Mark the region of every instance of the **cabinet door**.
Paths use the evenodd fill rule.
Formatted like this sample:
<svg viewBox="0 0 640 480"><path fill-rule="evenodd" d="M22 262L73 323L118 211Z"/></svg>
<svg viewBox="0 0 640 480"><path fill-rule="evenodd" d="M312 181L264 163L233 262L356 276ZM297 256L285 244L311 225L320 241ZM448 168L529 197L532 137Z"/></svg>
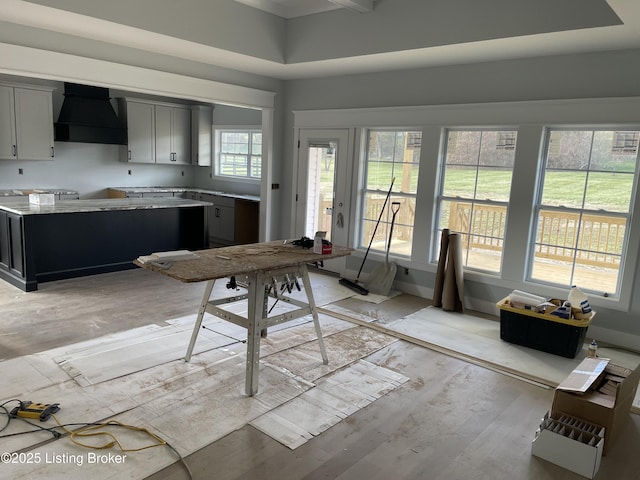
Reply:
<svg viewBox="0 0 640 480"><path fill-rule="evenodd" d="M18 158L22 160L44 160L54 158L54 147L52 101L52 94L48 91L14 88L15 104L16 126L17 150Z"/></svg>
<svg viewBox="0 0 640 480"><path fill-rule="evenodd" d="M214 211L214 237L222 240L226 243L235 243L235 209L232 207L218 205L214 205L213 209Z"/></svg>
<svg viewBox="0 0 640 480"><path fill-rule="evenodd" d="M173 162L177 164L191 164L191 113L190 109L182 108L173 108L172 113L172 144Z"/></svg>
<svg viewBox="0 0 640 480"><path fill-rule="evenodd" d="M128 146L128 161L138 163L155 163L155 143L154 138L155 134L154 105L150 104L133 102L127 102L126 106L127 110Z"/></svg>
<svg viewBox="0 0 640 480"><path fill-rule="evenodd" d="M156 163L175 164L190 164L190 151L191 135L190 131L191 121L191 112L189 109L160 105L156 105Z"/></svg>
<svg viewBox="0 0 640 480"><path fill-rule="evenodd" d="M172 136L172 107L160 105L155 105L155 133L156 163L168 164L173 163Z"/></svg>
<svg viewBox="0 0 640 480"><path fill-rule="evenodd" d="M17 150L15 120L15 113L13 89L10 87L0 86L0 159L17 159Z"/></svg>
<svg viewBox="0 0 640 480"><path fill-rule="evenodd" d="M10 268L10 241L9 230L8 215L6 212L0 211L0 268L7 270Z"/></svg>
<svg viewBox="0 0 640 480"><path fill-rule="evenodd" d="M0 247L3 256L2 265L8 267L11 273L19 277L24 277L24 258L23 237L22 222L24 217L8 213L6 215L6 223L2 235L6 242L5 246Z"/></svg>
<svg viewBox="0 0 640 480"><path fill-rule="evenodd" d="M79 195L77 194L59 194L58 197L59 200L77 200L79 199Z"/></svg>
<svg viewBox="0 0 640 480"><path fill-rule="evenodd" d="M213 107L199 105L192 107L192 120L191 124L192 136L192 145L191 149L192 159L192 164L200 166L211 166L212 158L212 115Z"/></svg>
<svg viewBox="0 0 640 480"><path fill-rule="evenodd" d="M235 243L235 198L224 196L214 195L213 219L214 223L213 236L224 244L231 244Z"/></svg>
<svg viewBox="0 0 640 480"><path fill-rule="evenodd" d="M205 207L207 217L207 221L208 235L211 244L212 240L216 233L216 224L215 209L214 205L210 205ZM196 193L194 199L205 202L213 203L214 197L212 194Z"/></svg>
<svg viewBox="0 0 640 480"><path fill-rule="evenodd" d="M142 198L160 198L173 197L173 193L169 192L146 192L142 194Z"/></svg>

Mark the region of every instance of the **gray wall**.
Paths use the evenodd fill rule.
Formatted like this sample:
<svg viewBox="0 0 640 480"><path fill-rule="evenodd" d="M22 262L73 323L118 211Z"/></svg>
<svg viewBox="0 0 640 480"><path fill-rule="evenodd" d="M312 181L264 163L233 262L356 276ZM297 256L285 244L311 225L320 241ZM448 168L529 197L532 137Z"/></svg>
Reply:
<svg viewBox="0 0 640 480"><path fill-rule="evenodd" d="M304 110L426 105L463 104L471 103L584 98L640 96L640 71L640 50L561 56L379 73L368 75L356 75L317 79L287 81L285 87L286 96L285 107L286 112L284 145L287 162L285 177L292 179L293 137L293 111ZM640 297L635 296L629 313L603 309L599 310L591 332L607 329L614 331L612 336L619 337L615 332L640 336ZM466 282L465 293L466 297L495 302L509 294L510 290L487 283ZM412 270L409 275L397 276L398 280L428 289L433 288L434 275L429 272ZM639 265L626 265L635 271L634 285L636 291L640 288ZM351 257L348 267L357 271L362 258ZM283 198L291 198L291 180L284 184ZM283 227L290 224L291 217L282 220ZM628 338L637 349L638 338ZM368 261L365 271L376 266ZM631 249L637 249L639 245L631 245ZM526 253L523 245L522 256Z"/></svg>

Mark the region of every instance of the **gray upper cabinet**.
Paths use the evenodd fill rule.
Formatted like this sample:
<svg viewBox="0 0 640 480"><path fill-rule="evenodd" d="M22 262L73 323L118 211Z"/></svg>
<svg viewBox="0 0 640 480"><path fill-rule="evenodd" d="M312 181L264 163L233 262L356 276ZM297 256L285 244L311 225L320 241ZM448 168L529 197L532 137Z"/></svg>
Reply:
<svg viewBox="0 0 640 480"><path fill-rule="evenodd" d="M155 127L156 149L156 163L181 164L191 164L191 110L187 108L162 105L155 105Z"/></svg>
<svg viewBox="0 0 640 480"><path fill-rule="evenodd" d="M200 166L211 166L212 162L212 127L213 123L212 116L213 106L197 105L192 107L192 121L191 125L192 131L192 146L191 150L192 156L192 164Z"/></svg>
<svg viewBox="0 0 640 480"><path fill-rule="evenodd" d="M0 159L41 160L48 160L54 157L54 146L52 102L52 89L47 88L0 85Z"/></svg>
<svg viewBox="0 0 640 480"><path fill-rule="evenodd" d="M155 163L155 112L153 104L133 101L122 98L118 98L119 114L126 122L128 133L128 144L120 147L120 161L140 163Z"/></svg>
<svg viewBox="0 0 640 480"><path fill-rule="evenodd" d="M191 109L185 106L166 104L127 98L118 98L119 115L126 120L128 132L128 145L121 147L120 161L137 163L180 164L191 164Z"/></svg>

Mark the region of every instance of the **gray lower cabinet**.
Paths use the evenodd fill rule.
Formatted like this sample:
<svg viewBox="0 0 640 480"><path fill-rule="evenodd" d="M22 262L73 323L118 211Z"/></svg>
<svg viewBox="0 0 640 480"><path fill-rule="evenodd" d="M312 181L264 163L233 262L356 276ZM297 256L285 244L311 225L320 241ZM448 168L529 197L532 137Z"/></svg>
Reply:
<svg viewBox="0 0 640 480"><path fill-rule="evenodd" d="M208 207L208 219L209 241L211 245L231 245L235 243L235 198L203 193L197 193L197 200L208 202L213 204Z"/></svg>
<svg viewBox="0 0 640 480"><path fill-rule="evenodd" d="M161 198L172 197L175 195L171 192L145 192L142 194L142 198Z"/></svg>
<svg viewBox="0 0 640 480"><path fill-rule="evenodd" d="M187 198L213 203L208 208L208 218L209 242L211 246L220 246L255 243L259 241L259 202L226 196L193 192L187 192Z"/></svg>
<svg viewBox="0 0 640 480"><path fill-rule="evenodd" d="M214 210L213 214L214 222L212 226L212 230L214 234L214 238L222 241L221 243L235 244L235 208L218 204L214 204L213 210Z"/></svg>
<svg viewBox="0 0 640 480"><path fill-rule="evenodd" d="M56 199L59 200L78 200L79 198L79 194L56 194Z"/></svg>

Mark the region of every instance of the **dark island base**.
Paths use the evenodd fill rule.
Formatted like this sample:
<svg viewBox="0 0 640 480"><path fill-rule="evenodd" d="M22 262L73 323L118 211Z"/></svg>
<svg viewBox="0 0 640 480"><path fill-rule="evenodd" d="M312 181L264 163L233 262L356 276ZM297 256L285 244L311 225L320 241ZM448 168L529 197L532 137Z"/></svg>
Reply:
<svg viewBox="0 0 640 480"><path fill-rule="evenodd" d="M15 217L12 223L10 256L13 260L11 268L0 268L0 277L25 291L36 291L38 283L135 268L132 261L139 256L161 251L168 251L184 249L195 250L206 248L207 228L205 207L184 207L123 210L109 210L93 212L46 214Z"/></svg>

